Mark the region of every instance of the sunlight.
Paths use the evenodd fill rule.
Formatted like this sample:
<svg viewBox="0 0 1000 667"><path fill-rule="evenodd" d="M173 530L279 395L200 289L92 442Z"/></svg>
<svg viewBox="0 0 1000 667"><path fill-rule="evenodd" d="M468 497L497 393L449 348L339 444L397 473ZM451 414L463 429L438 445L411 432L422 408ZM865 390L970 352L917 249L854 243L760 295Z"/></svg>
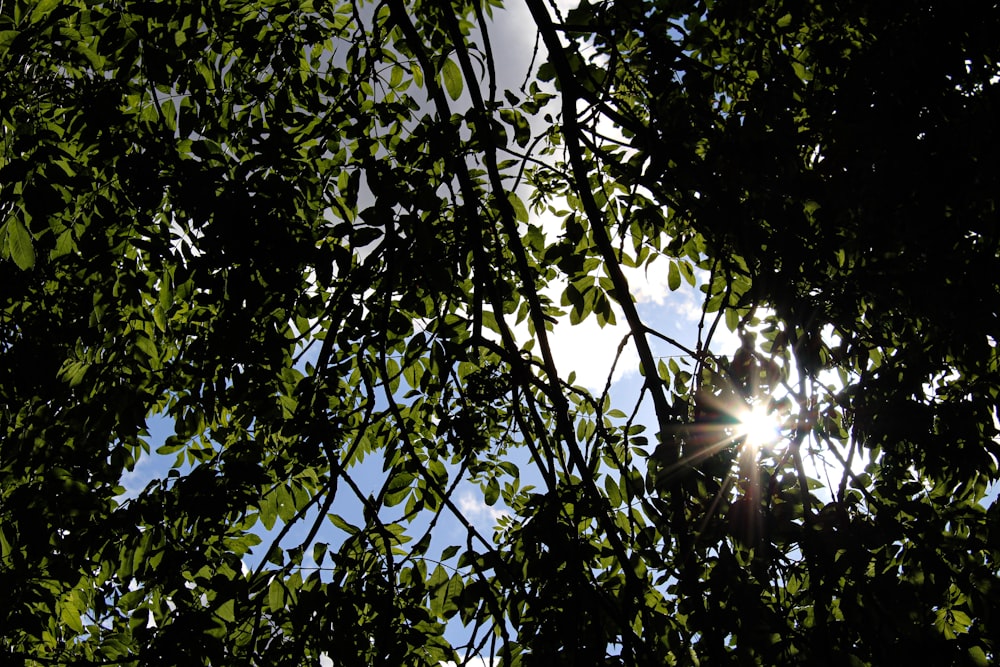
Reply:
<svg viewBox="0 0 1000 667"><path fill-rule="evenodd" d="M772 445L781 439L781 418L777 411L769 412L766 406L762 404L758 404L740 412L738 430L740 434L746 436L746 443L756 450L764 446Z"/></svg>

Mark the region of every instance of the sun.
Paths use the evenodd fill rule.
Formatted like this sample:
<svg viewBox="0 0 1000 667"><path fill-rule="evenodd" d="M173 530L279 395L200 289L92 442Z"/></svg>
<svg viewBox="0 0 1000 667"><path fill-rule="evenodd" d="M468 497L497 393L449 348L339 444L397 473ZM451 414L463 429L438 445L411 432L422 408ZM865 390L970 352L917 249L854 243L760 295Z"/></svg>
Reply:
<svg viewBox="0 0 1000 667"><path fill-rule="evenodd" d="M755 449L775 444L781 439L781 426L779 414L775 411L769 411L765 405L757 403L740 412L737 416L739 420L737 428L738 435L746 438L745 443Z"/></svg>

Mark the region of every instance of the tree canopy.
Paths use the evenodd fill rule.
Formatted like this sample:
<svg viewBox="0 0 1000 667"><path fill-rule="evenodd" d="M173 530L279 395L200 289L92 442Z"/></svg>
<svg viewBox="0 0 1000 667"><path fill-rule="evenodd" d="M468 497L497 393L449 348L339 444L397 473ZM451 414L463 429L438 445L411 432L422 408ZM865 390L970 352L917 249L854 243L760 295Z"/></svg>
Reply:
<svg viewBox="0 0 1000 667"><path fill-rule="evenodd" d="M3 0L0 14L0 654L6 665L430 665L483 657L503 665L992 664L1000 658L1000 506L997 502L1000 309L1000 7L993 3L747 0L613 0L569 5L543 0L301 0ZM583 385L556 357L555 328L593 323L621 333L617 354L638 357L636 391ZM695 317L684 337L638 303L642 275L661 266L673 296L696 296ZM497 522L484 526L457 494L471 483ZM751 410L777 420L763 443L745 427ZM138 468L162 467L143 488L127 488ZM520 41L496 26L515 15ZM723 355L718 341L727 334L741 342Z"/></svg>

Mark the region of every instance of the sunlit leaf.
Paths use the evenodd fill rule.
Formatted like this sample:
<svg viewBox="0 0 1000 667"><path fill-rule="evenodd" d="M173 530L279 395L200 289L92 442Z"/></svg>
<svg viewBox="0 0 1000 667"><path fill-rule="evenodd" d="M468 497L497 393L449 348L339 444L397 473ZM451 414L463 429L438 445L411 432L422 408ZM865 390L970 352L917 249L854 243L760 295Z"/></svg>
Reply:
<svg viewBox="0 0 1000 667"><path fill-rule="evenodd" d="M21 221L14 217L10 217L5 225L7 241L10 256L21 270L31 269L35 263L35 253L31 236Z"/></svg>
<svg viewBox="0 0 1000 667"><path fill-rule="evenodd" d="M461 71L457 64L448 57L443 62L441 72L442 77L445 88L452 100L458 100L463 91L464 83Z"/></svg>

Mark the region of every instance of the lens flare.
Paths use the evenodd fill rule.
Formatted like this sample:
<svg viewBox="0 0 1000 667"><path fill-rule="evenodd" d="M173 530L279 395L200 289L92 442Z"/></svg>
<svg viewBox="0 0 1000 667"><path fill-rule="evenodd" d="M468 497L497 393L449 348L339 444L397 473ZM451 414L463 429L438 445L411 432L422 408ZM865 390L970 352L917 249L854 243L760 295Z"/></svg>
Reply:
<svg viewBox="0 0 1000 667"><path fill-rule="evenodd" d="M781 437L781 426L778 414L773 411L769 412L765 406L758 404L742 412L739 418L738 431L746 437L746 443L755 449L776 443Z"/></svg>

